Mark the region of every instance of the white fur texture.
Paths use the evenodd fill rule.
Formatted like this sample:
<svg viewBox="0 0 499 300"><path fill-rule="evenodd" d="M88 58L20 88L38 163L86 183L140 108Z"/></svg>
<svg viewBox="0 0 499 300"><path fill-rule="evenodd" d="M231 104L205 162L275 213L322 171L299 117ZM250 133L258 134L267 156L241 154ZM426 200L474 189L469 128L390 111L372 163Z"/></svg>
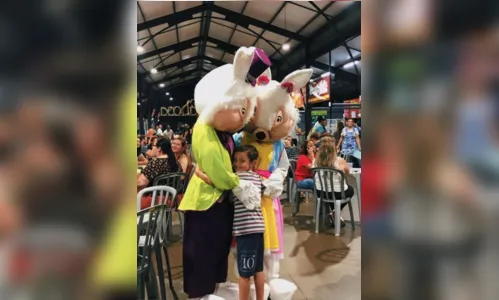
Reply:
<svg viewBox="0 0 499 300"><path fill-rule="evenodd" d="M245 120L245 124L250 120L254 113L254 108L256 104L256 93L255 88L245 81L252 62L254 52L254 48L241 47L235 54L233 64L229 64L216 68L203 77L195 87L194 97L196 110L199 114L199 119L209 124L211 123L215 114L222 109L232 108L236 109L242 107L247 98L250 102L250 106L247 111Z"/></svg>
<svg viewBox="0 0 499 300"><path fill-rule="evenodd" d="M267 85L261 85L257 86L258 109L259 115L255 119L254 128L260 128L266 130L270 130L273 125L276 118L276 113L283 108L283 112L287 117L295 122L298 122L299 116L299 112L295 107L289 93L281 87L281 84L285 82L289 82L293 84L293 90L295 91L300 89L306 85L309 81L313 72L313 69L304 69L292 72L284 78L282 82L278 82L272 79ZM267 69L262 76L264 75L271 79L270 69Z"/></svg>

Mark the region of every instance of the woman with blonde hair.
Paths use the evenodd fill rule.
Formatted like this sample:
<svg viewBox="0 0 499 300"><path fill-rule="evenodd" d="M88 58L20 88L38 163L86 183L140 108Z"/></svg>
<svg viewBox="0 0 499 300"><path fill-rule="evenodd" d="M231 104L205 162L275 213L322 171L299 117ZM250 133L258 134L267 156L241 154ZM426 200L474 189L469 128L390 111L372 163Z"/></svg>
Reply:
<svg viewBox="0 0 499 300"><path fill-rule="evenodd" d="M191 161L188 149L186 140L183 137L179 136L175 136L172 141L171 144L172 150L177 160L180 164L182 168L182 172L186 173L190 172L189 167L191 165Z"/></svg>
<svg viewBox="0 0 499 300"><path fill-rule="evenodd" d="M337 155L335 143L335 139L330 137L325 137L321 139L320 145L313 163L313 167L320 167L333 168L343 172L347 176L350 172L349 166L345 160ZM331 193L334 193L335 199L342 199L341 190L341 175L337 173L334 174L332 182L324 182L325 187L322 187L318 176L323 176L320 171L315 174L315 184L317 190L324 191L329 193L328 198L333 199ZM345 179L344 186L345 196L347 199L352 197L354 193L353 187L347 184ZM330 203L331 212L328 217L330 225L334 225L334 205ZM341 227L345 227L345 222L341 219ZM348 204L344 202L341 206L341 210Z"/></svg>

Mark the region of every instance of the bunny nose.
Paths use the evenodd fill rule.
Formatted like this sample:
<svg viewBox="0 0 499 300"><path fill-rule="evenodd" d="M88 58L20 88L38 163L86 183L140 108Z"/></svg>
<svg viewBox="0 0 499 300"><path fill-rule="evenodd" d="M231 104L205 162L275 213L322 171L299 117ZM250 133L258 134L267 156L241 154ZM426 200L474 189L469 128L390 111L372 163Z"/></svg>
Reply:
<svg viewBox="0 0 499 300"><path fill-rule="evenodd" d="M259 131L258 129L254 132L254 136L258 139L256 140L262 141L266 139L267 135L264 131L260 129Z"/></svg>

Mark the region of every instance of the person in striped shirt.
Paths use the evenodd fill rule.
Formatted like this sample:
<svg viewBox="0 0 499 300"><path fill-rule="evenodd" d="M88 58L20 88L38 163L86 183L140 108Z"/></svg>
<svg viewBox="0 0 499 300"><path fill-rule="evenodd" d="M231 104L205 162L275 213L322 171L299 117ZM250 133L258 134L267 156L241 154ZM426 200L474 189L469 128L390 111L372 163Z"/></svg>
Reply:
<svg viewBox="0 0 499 300"><path fill-rule="evenodd" d="M243 203L237 197L233 196L234 204L234 209L233 234L236 239L237 255L237 265L239 276L239 300L249 300L250 282L251 277L254 277L257 300L263 300L264 294L264 287L265 281L263 272L264 256L264 233L265 229L264 222L260 206L260 201L263 188L263 182L261 177L257 174L254 171L258 158L258 150L253 146L247 145L234 149L233 163L236 173L242 180L246 180L252 182L255 188L251 190L258 197L248 197L256 200L248 201Z"/></svg>

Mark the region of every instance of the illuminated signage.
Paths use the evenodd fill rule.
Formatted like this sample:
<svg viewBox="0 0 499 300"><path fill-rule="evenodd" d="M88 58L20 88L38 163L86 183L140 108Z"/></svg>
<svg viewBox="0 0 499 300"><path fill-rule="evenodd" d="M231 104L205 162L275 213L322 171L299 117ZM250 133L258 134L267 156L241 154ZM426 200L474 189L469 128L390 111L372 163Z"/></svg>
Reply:
<svg viewBox="0 0 499 300"><path fill-rule="evenodd" d="M195 108L194 101L195 100L190 100L186 102L186 104L181 107L179 106L161 107L160 112L160 116L197 116L197 112Z"/></svg>
<svg viewBox="0 0 499 300"><path fill-rule="evenodd" d="M330 83L330 79L329 77L327 78L322 78L312 83L310 83L309 88L309 96L308 103L315 103L319 102L328 101L329 99Z"/></svg>

